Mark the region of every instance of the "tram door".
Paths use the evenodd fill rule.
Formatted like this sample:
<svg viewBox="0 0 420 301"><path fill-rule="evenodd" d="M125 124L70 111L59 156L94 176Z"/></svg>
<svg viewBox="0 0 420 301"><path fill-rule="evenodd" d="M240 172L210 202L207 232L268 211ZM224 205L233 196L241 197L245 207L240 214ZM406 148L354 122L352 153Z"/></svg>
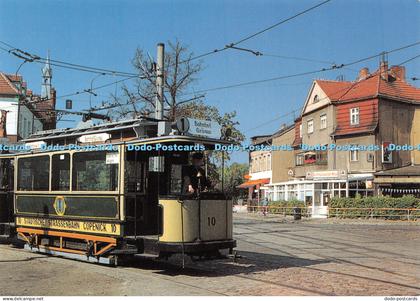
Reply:
<svg viewBox="0 0 420 301"><path fill-rule="evenodd" d="M0 159L0 223L9 223L13 221L13 193L14 185L13 187L14 174L13 159L8 158L6 159Z"/></svg>
<svg viewBox="0 0 420 301"><path fill-rule="evenodd" d="M127 151L125 165L125 192L126 212L125 212L127 224L126 225L126 235L132 236L143 235L151 235L159 233L158 224L158 199L159 173L153 170L154 157L150 157L148 153L144 152Z"/></svg>

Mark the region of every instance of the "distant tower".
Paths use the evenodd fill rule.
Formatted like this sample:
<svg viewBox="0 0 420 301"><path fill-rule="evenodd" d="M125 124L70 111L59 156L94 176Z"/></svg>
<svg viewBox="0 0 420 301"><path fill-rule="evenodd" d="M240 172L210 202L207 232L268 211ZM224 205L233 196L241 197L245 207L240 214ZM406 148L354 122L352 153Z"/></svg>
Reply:
<svg viewBox="0 0 420 301"><path fill-rule="evenodd" d="M41 94L41 98L44 99L51 99L51 91L52 87L51 83L52 75L52 71L50 63L50 55L48 51L48 54L47 59L45 65L42 69L42 74L43 80Z"/></svg>

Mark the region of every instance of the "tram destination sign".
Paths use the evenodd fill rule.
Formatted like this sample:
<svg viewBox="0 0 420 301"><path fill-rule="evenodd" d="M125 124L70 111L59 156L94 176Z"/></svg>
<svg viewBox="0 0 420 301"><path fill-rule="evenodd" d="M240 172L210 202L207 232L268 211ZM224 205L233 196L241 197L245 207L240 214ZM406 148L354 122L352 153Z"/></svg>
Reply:
<svg viewBox="0 0 420 301"><path fill-rule="evenodd" d="M62 230L80 232L85 233L89 233L109 235L121 235L121 228L119 224L113 223L106 223L97 221L80 221L70 220L56 219L32 217L16 217L16 224L19 226L40 228L56 230Z"/></svg>
<svg viewBox="0 0 420 301"><path fill-rule="evenodd" d="M208 120L204 120L194 119L188 118L189 124L189 134L196 136L203 136L203 137L219 139L221 135L221 127L217 122Z"/></svg>

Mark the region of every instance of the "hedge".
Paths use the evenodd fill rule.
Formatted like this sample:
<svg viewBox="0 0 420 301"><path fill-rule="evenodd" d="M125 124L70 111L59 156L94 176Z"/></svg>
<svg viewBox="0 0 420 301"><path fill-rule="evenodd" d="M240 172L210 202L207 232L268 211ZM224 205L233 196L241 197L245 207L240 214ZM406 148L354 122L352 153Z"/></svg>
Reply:
<svg viewBox="0 0 420 301"><path fill-rule="evenodd" d="M418 199L413 196L405 196L397 198L386 196L376 196L378 197L335 198L331 199L328 205L330 209L329 214L330 217L350 218L368 218L372 217L376 218L395 219L408 219L406 211L387 209L389 210L379 210L379 208L386 208L410 209L415 208L420 209L420 199ZM334 208L374 208L371 210L359 210L355 209L349 210L334 210ZM414 219L420 217L420 211L412 211L409 217ZM378 208L376 211L375 208Z"/></svg>
<svg viewBox="0 0 420 301"><path fill-rule="evenodd" d="M304 208L306 207L304 202L303 201L295 200L291 200L289 201L271 201L267 204L272 208L267 209L269 213L282 213L288 215L294 214L293 213L293 208L295 207ZM302 208L302 214L304 214L306 210ZM275 207L288 207L286 208L277 208Z"/></svg>

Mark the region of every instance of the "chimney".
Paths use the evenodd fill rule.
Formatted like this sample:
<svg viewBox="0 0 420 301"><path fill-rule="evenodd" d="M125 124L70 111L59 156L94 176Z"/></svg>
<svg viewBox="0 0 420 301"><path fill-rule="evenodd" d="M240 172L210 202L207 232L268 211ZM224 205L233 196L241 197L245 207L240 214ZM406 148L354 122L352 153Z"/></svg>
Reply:
<svg viewBox="0 0 420 301"><path fill-rule="evenodd" d="M388 64L387 60L382 59L380 63L379 72L381 77L384 81L388 81Z"/></svg>
<svg viewBox="0 0 420 301"><path fill-rule="evenodd" d="M57 114L50 114L52 115L48 115L44 121L44 130L56 129L57 118ZM51 86L50 93L51 97L45 101L48 105L50 110L55 110L56 104L56 90L52 87Z"/></svg>
<svg viewBox="0 0 420 301"><path fill-rule="evenodd" d="M56 105L56 91L52 86L51 91L51 97L48 101L52 109L55 109Z"/></svg>
<svg viewBox="0 0 420 301"><path fill-rule="evenodd" d="M364 79L368 77L370 75L369 73L369 69L366 67L362 68L359 72L358 79L356 80L360 80L359 81Z"/></svg>
<svg viewBox="0 0 420 301"><path fill-rule="evenodd" d="M391 75L397 79L398 79L405 82L406 81L405 74L405 67L403 66L392 66L390 69L390 71Z"/></svg>

